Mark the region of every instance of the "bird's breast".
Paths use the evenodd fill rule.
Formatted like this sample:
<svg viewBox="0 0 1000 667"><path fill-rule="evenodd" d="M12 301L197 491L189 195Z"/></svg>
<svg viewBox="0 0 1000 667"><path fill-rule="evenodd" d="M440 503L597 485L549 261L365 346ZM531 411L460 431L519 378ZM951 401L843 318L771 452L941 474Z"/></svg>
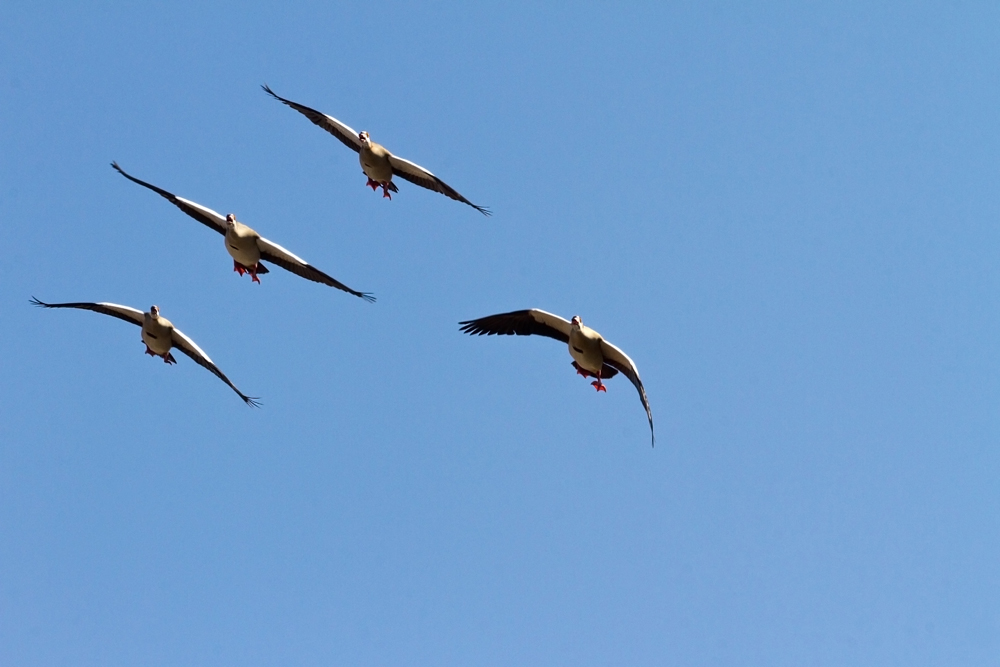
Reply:
<svg viewBox="0 0 1000 667"><path fill-rule="evenodd" d="M256 239L256 235L252 233L244 235L227 230L225 240L226 248L231 257L237 262L249 268L253 267L260 261L260 251Z"/></svg>
<svg viewBox="0 0 1000 667"><path fill-rule="evenodd" d="M589 338L579 331L574 331L570 333L569 342L569 351L574 360L583 368L595 374L600 371L603 366L603 356L600 345L600 340Z"/></svg>
<svg viewBox="0 0 1000 667"><path fill-rule="evenodd" d="M172 328L168 321L165 326L161 317L159 322L147 316L142 329L142 339L145 344L157 354L165 354L170 351L172 345L171 330Z"/></svg>
<svg viewBox="0 0 1000 667"><path fill-rule="evenodd" d="M359 159L363 170L366 175L373 180L380 182L386 182L391 180L392 176L392 168L387 153L382 149L381 151L376 148L362 147L359 153Z"/></svg>

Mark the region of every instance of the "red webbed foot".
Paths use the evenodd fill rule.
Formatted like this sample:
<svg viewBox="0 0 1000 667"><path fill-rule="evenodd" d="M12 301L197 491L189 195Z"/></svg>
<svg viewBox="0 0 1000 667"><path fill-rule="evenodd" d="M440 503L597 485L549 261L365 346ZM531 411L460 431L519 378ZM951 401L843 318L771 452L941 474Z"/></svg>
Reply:
<svg viewBox="0 0 1000 667"><path fill-rule="evenodd" d="M154 356L158 356L147 344L145 354L156 357Z"/></svg>
<svg viewBox="0 0 1000 667"><path fill-rule="evenodd" d="M170 352L169 352L161 356L163 357L164 363L168 364L176 364L176 360L175 360Z"/></svg>
<svg viewBox="0 0 1000 667"><path fill-rule="evenodd" d="M381 184L381 185L383 189L383 198L387 198L392 199L390 194L388 190L388 182L384 183Z"/></svg>
<svg viewBox="0 0 1000 667"><path fill-rule="evenodd" d="M258 266L256 265L252 268L247 267L234 261L234 272L237 272L241 277L246 274L250 275L253 282L260 284L260 280L257 275L258 270Z"/></svg>
<svg viewBox="0 0 1000 667"><path fill-rule="evenodd" d="M374 193L378 188L380 184L369 177L366 186L372 188Z"/></svg>
<svg viewBox="0 0 1000 667"><path fill-rule="evenodd" d="M602 392L602 391L606 393L606 387L599 379L591 383L592 386L594 386L597 392Z"/></svg>

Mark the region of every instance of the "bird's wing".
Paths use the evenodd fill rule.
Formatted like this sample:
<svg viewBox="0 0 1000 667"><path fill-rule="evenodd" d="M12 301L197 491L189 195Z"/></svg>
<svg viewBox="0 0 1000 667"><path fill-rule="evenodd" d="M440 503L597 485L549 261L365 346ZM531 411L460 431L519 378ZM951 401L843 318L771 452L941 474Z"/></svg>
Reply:
<svg viewBox="0 0 1000 667"><path fill-rule="evenodd" d="M109 303L98 303L82 302L51 304L42 302L32 296L31 303L35 305L46 308L72 308L89 310L114 317L137 325L141 327L143 325L145 313L136 309L121 305Z"/></svg>
<svg viewBox="0 0 1000 667"><path fill-rule="evenodd" d="M210 228L224 235L226 230L225 224L226 218L215 211L175 195L169 192L134 177L124 171L116 162L112 162L111 166L128 179L159 194L178 207L181 211Z"/></svg>
<svg viewBox="0 0 1000 667"><path fill-rule="evenodd" d="M474 204L430 172L422 167L406 159L390 154L389 158L394 174L419 186L445 195L455 200L468 204L486 216L491 216L491 212L488 208Z"/></svg>
<svg viewBox="0 0 1000 667"><path fill-rule="evenodd" d="M259 399L247 396L241 392L213 362L203 350L191 339L177 328L172 328L172 345L200 365L210 371L218 377L237 393L243 401L252 407L260 407Z"/></svg>
<svg viewBox="0 0 1000 667"><path fill-rule="evenodd" d="M357 132L345 124L334 118L311 108L291 101L275 94L265 83L262 87L263 90L276 99L307 117L311 122L330 133L355 152L360 152L362 145Z"/></svg>
<svg viewBox="0 0 1000 667"><path fill-rule="evenodd" d="M620 349L602 338L601 345L605 363L619 370L631 381L638 391L642 404L646 411L651 431L652 442L655 446L655 435L653 429L653 419L645 390L634 362Z"/></svg>
<svg viewBox="0 0 1000 667"><path fill-rule="evenodd" d="M262 237L258 237L257 243L261 253L261 259L275 264L306 279L331 286L371 302L375 302L375 297L369 293L355 291L316 268L281 246Z"/></svg>
<svg viewBox="0 0 1000 667"><path fill-rule="evenodd" d="M474 335L540 335L549 337L567 344L572 326L570 322L556 315L537 309L530 309L488 316L470 321L460 322L462 332Z"/></svg>

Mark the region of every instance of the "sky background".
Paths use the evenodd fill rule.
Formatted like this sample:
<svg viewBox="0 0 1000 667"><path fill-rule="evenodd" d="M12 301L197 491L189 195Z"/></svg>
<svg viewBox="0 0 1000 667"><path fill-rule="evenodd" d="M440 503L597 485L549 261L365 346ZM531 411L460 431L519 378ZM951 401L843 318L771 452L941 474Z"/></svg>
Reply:
<svg viewBox="0 0 1000 667"><path fill-rule="evenodd" d="M1000 256L1000 84L1000 11L994 3L665 4L359 4L13 3L0 5L0 446L0 665L1000 665ZM546 338L471 338L458 332L458 321L532 306L583 319L636 360L658 427L655 449L635 389L620 376L600 395L574 373L566 349ZM259 286L235 275L221 238L109 168L112 160L137 177L241 220L348 285L378 295L375 305L273 268ZM265 81L280 95L330 114L438 175L494 217L404 182L391 202L367 190L355 153L259 89ZM32 309L31 295L48 302L109 301L161 311L199 344L246 394L263 397L263 409L249 410L225 385L182 355L172 368L144 355L138 328L89 312Z"/></svg>

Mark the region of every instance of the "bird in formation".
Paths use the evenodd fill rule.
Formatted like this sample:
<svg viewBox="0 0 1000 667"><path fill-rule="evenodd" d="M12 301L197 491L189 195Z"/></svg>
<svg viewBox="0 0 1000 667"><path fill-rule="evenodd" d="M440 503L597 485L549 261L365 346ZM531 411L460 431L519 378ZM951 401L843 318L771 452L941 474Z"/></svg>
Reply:
<svg viewBox="0 0 1000 667"><path fill-rule="evenodd" d="M141 338L146 346L146 354L160 357L168 364L177 364L170 350L176 348L200 365L213 373L235 391L246 404L252 407L260 407L259 399L245 395L239 390L194 341L178 329L168 320L160 315L158 306L153 305L148 313L126 306L110 303L96 303L82 302L49 304L32 297L31 304L46 308L71 308L89 310L114 317L141 327Z"/></svg>
<svg viewBox="0 0 1000 667"><path fill-rule="evenodd" d="M602 380L609 379L619 372L628 377L636 388L648 418L652 442L655 447L655 435L653 429L653 420L647 397L637 369L634 363L623 351L603 338L598 332L584 325L580 316L574 316L570 322L559 316L537 309L529 309L493 315L460 323L462 332L474 335L540 335L555 339L568 345L568 350L573 359L572 364L580 376L597 378L591 383L598 392L607 391Z"/></svg>
<svg viewBox="0 0 1000 667"><path fill-rule="evenodd" d="M125 172L115 161L111 166L126 178L159 194L175 205L183 212L213 230L225 236L225 246L234 261L234 271L242 275L249 273L253 282L261 283L258 276L270 272L260 260L265 260L309 280L331 286L373 303L376 299L372 294L351 289L308 263L281 246L266 239L248 226L238 221L232 212L224 217L215 211L183 198L136 178Z"/></svg>
<svg viewBox="0 0 1000 667"><path fill-rule="evenodd" d="M537 308L493 315L459 323L462 332L474 335L541 335L566 343L578 375L595 380L591 383L599 393L608 391L604 382L620 372L630 380L637 390L648 419L652 442L655 446L652 412L636 366L625 353L574 316L570 321ZM253 282L261 283L258 276L269 272L262 260L275 264L306 279L331 286L371 302L376 300L371 294L354 290L317 269L284 248L264 238L250 227L238 221L232 212L226 216L133 177L112 161L112 167L126 178L161 195L189 216L224 236L226 248L234 261L234 270L241 275L249 273ZM469 205L487 216L492 214L487 208L474 204L424 168L396 156L370 139L368 132L358 132L330 116L277 95L265 84L266 93L305 116L313 123L329 132L359 155L361 166L373 191L382 188L384 197L391 198L390 192L399 192L391 178L396 176ZM32 297L32 304L46 308L77 308L102 313L140 326L147 354L160 357L168 364L177 363L170 351L176 348L225 382L250 406L259 407L258 399L244 395L193 341L160 315L158 306L153 305L148 313L129 307L110 303L44 303Z"/></svg>
<svg viewBox="0 0 1000 667"><path fill-rule="evenodd" d="M357 132L337 119L308 107L278 96L266 84L261 87L271 96L305 116L313 123L333 135L348 147L358 153L362 170L368 178L367 186L376 191L380 186L383 190L383 198L391 198L390 192L399 192L392 180L393 176L398 176L419 186L445 195L454 200L468 204L486 216L492 215L488 208L474 204L429 171L414 163L393 154L384 147L371 140L368 131Z"/></svg>

